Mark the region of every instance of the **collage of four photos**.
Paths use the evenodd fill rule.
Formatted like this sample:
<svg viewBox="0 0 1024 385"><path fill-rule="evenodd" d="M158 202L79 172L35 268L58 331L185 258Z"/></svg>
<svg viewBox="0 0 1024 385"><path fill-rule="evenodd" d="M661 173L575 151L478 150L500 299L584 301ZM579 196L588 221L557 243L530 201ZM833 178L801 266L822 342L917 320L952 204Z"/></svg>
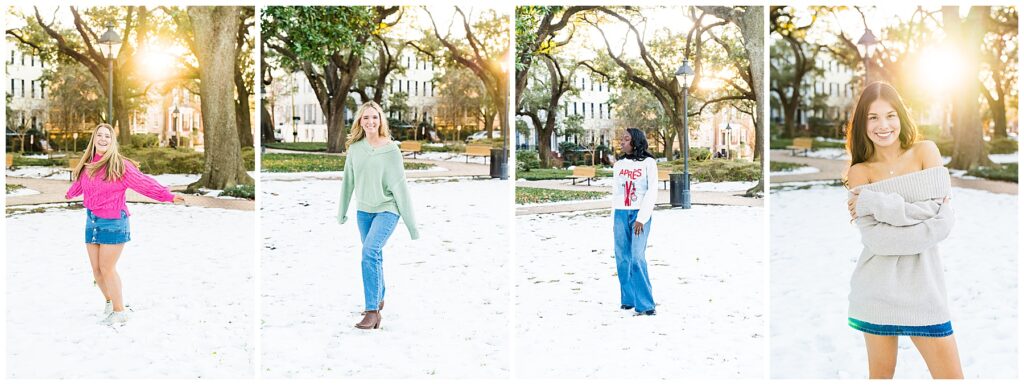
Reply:
<svg viewBox="0 0 1024 385"><path fill-rule="evenodd" d="M576 5L479 4L457 3L440 5L5 5L5 155L5 375L7 379L378 379L1015 379L1019 377L1018 13L1013 5L890 4L831 6Z"/></svg>

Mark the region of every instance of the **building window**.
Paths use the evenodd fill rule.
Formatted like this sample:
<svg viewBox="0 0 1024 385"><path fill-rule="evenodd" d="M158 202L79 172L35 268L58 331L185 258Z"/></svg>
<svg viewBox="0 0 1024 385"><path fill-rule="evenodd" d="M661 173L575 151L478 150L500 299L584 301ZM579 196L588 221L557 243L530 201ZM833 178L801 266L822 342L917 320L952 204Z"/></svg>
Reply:
<svg viewBox="0 0 1024 385"><path fill-rule="evenodd" d="M21 97L24 98L25 96L25 81L23 78L20 83L21 87Z"/></svg>
<svg viewBox="0 0 1024 385"><path fill-rule="evenodd" d="M578 115L577 103L575 102L573 102L573 115Z"/></svg>
<svg viewBox="0 0 1024 385"><path fill-rule="evenodd" d="M420 82L416 81L412 84L414 85L413 90L414 88L414 95L417 96L419 95L419 83Z"/></svg>
<svg viewBox="0 0 1024 385"><path fill-rule="evenodd" d="M411 91L411 82L410 80L406 80L406 90L407 96Z"/></svg>
<svg viewBox="0 0 1024 385"><path fill-rule="evenodd" d="M10 93L11 97L14 97L15 95L15 79L11 79Z"/></svg>
<svg viewBox="0 0 1024 385"><path fill-rule="evenodd" d="M594 103L590 103L590 117L593 118L594 118Z"/></svg>
<svg viewBox="0 0 1024 385"><path fill-rule="evenodd" d="M30 90L31 98L34 99L35 99L35 81L33 80L31 81L30 82Z"/></svg>

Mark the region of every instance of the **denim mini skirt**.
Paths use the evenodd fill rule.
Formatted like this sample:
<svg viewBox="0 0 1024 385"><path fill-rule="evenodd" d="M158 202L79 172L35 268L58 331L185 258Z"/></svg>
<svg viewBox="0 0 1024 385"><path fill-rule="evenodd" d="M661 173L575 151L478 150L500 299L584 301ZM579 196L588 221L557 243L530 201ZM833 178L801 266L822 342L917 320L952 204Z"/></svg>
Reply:
<svg viewBox="0 0 1024 385"><path fill-rule="evenodd" d="M901 336L924 337L945 337L953 334L953 330L950 321L941 324L922 326L881 325L877 325L852 318L848 318L848 323L850 327L865 333L884 336Z"/></svg>
<svg viewBox="0 0 1024 385"><path fill-rule="evenodd" d="M92 213L92 211L87 209L87 220L85 230L85 243L94 244L121 244L130 241L130 230L129 219L126 212L121 211L119 219L110 219L98 217Z"/></svg>

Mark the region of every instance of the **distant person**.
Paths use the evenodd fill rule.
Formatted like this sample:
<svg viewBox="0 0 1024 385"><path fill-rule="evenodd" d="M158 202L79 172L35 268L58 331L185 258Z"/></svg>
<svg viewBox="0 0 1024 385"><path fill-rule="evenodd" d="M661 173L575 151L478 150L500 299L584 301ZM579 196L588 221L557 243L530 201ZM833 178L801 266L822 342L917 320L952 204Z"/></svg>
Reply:
<svg viewBox="0 0 1024 385"><path fill-rule="evenodd" d="M884 82L875 82L868 85L859 98L848 128L847 149L851 156L851 163L846 182L849 189L848 211L852 219L858 226L864 247L851 278L848 325L864 333L870 378L892 378L895 372L899 336L909 336L926 363L933 379L964 378L947 302L943 269L937 245L948 236L954 222L954 215L949 201L950 177L935 143L918 139L916 127L896 89Z"/></svg>
<svg viewBox="0 0 1024 385"><path fill-rule="evenodd" d="M651 230L652 216L657 198L658 168L654 157L648 150L648 142L644 133L636 128L627 128L619 138L622 157L614 163L613 204L613 234L617 273L620 286L620 308L624 310L635 310L635 315L656 315L655 306L645 255L649 235Z"/></svg>
<svg viewBox="0 0 1024 385"><path fill-rule="evenodd" d="M157 201L179 203L184 201L183 197L171 192L152 178L140 172L136 163L120 154L116 137L110 124L100 124L95 130L82 158L72 172L73 183L66 194L66 199L72 199L80 195L84 195L83 204L86 209L85 243L95 281L105 298L104 319L100 322L109 325L126 323L127 319L123 302L121 279L115 267L126 244L130 239L129 212L126 203L125 193L128 188Z"/></svg>
<svg viewBox="0 0 1024 385"><path fill-rule="evenodd" d="M384 305L385 286L383 275L383 248L397 225L399 218L403 219L412 239L418 239L419 235L415 223L413 206L406 182L402 154L397 144L393 141L382 108L372 101L364 104L358 110L346 143L349 149L345 162L338 216L339 223L344 224L348 219L347 214L349 203L354 193L358 202L357 213L357 223L362 240L361 260L364 295L364 318L354 326L361 329L378 329L382 318L380 313Z"/></svg>

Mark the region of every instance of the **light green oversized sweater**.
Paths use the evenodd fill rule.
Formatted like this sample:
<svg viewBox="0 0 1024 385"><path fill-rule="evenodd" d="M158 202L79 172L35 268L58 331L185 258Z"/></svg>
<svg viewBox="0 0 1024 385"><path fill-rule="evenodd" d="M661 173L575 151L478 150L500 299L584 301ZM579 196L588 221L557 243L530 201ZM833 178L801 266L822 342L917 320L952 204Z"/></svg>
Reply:
<svg viewBox="0 0 1024 385"><path fill-rule="evenodd" d="M338 216L339 223L344 224L347 220L348 206L354 192L358 204L357 210L370 213L391 212L399 215L405 223L411 237L414 240L419 238L411 201L406 182L402 155L398 146L393 141L375 149L364 139L351 145L346 157Z"/></svg>

